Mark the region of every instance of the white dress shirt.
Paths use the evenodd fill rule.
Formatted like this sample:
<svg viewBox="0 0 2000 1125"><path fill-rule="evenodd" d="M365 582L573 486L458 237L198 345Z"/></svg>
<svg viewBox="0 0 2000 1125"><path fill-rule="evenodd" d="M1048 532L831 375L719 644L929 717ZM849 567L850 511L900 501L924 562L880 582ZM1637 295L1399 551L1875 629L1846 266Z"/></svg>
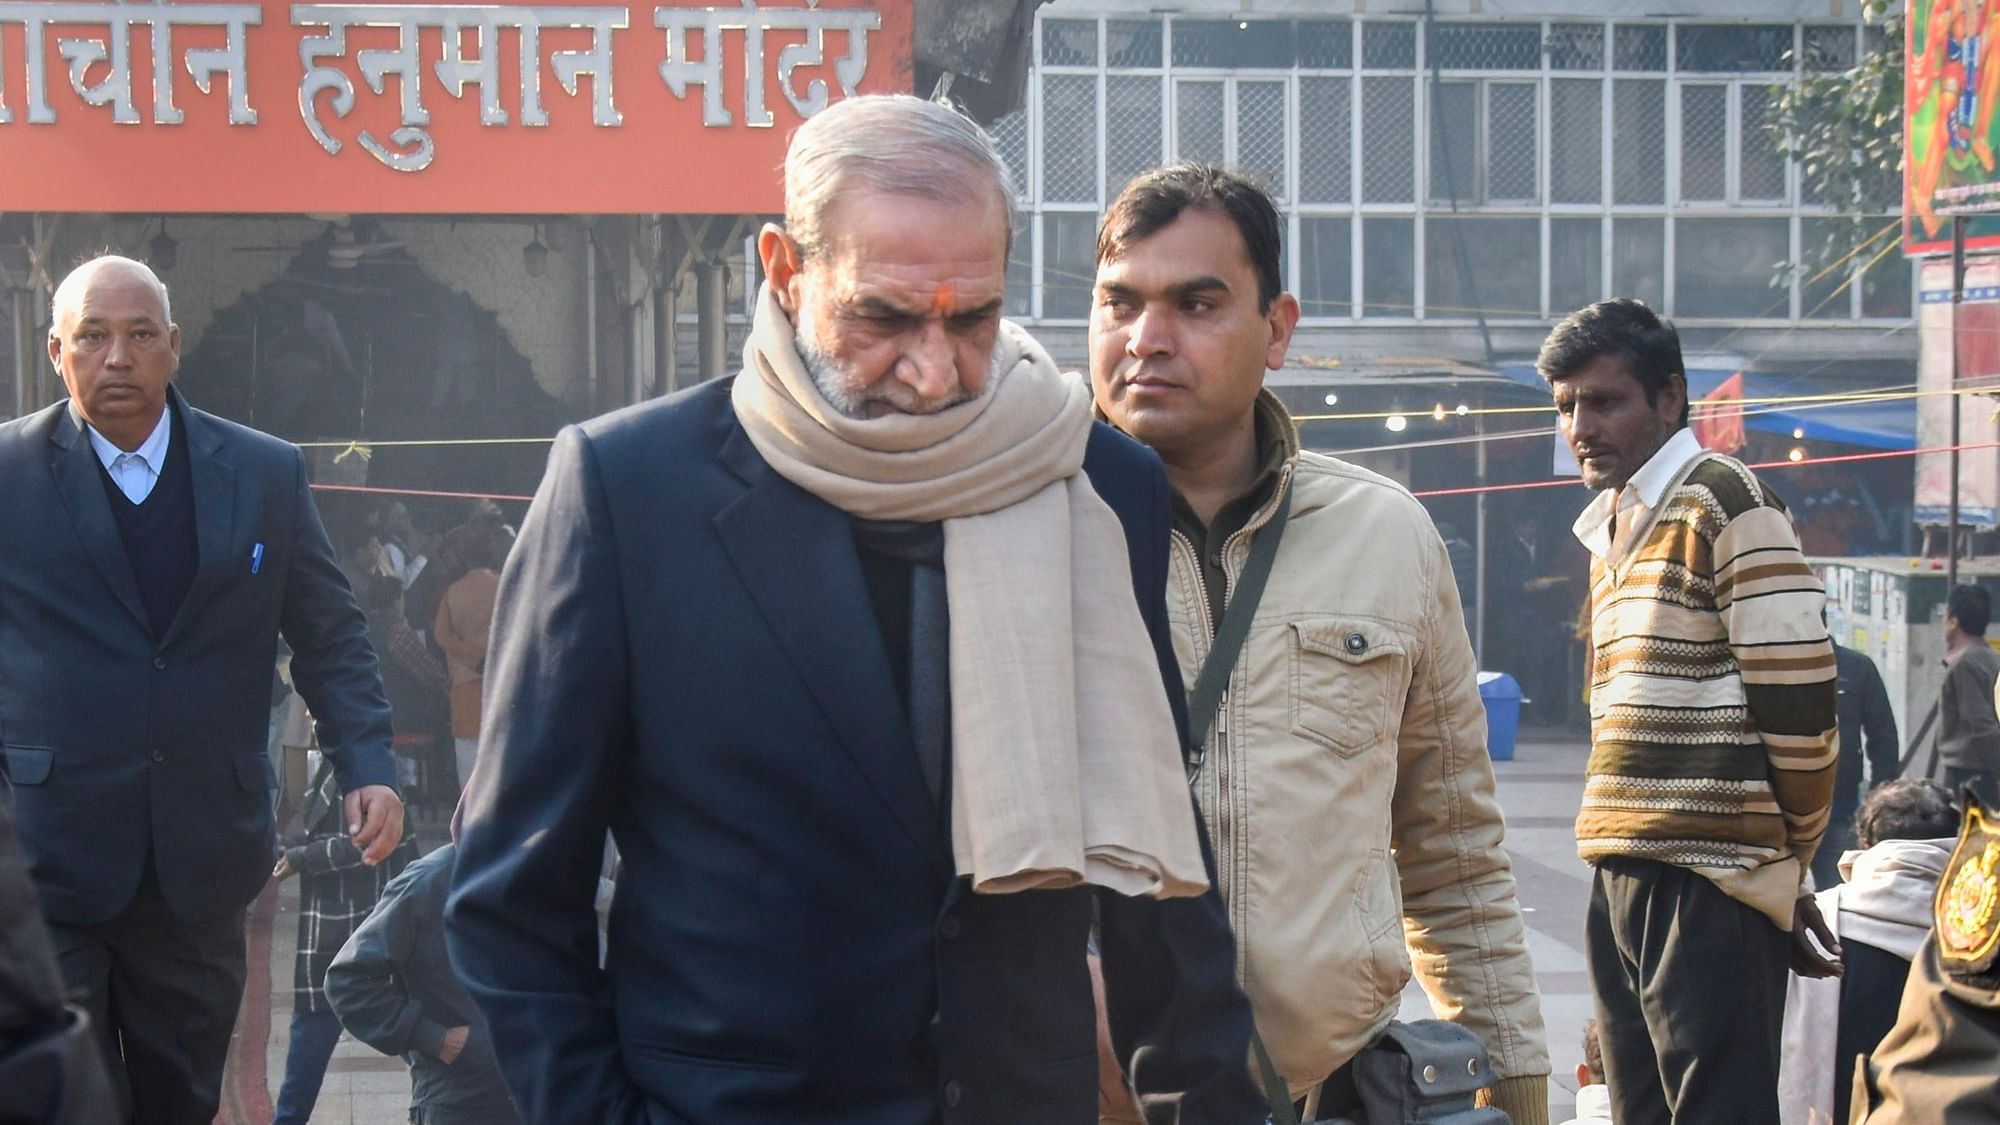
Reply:
<svg viewBox="0 0 2000 1125"><path fill-rule="evenodd" d="M1642 527L1687 463L1704 451L1690 427L1680 428L1627 482L1623 489L1601 491L1579 516L1571 530L1592 554L1608 563L1616 561L1629 547L1636 531Z"/></svg>
<svg viewBox="0 0 2000 1125"><path fill-rule="evenodd" d="M150 494L163 471L171 440L171 408L163 410L151 434L135 451L128 453L121 450L86 423L85 428L94 451L121 492L135 505L143 503Z"/></svg>

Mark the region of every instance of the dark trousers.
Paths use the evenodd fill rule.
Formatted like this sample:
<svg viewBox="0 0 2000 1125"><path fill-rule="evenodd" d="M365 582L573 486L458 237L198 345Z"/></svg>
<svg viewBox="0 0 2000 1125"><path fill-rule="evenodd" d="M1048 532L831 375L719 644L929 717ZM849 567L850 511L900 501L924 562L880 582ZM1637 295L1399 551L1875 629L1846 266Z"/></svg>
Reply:
<svg viewBox="0 0 2000 1125"><path fill-rule="evenodd" d="M71 1000L89 1012L123 1114L136 1125L211 1125L219 1107L222 1075L245 981L244 911L191 923L176 916L163 899L149 862L137 893L124 910L106 922L86 925L49 924L56 955Z"/></svg>
<svg viewBox="0 0 2000 1125"><path fill-rule="evenodd" d="M1811 864L1814 887L1817 891L1827 889L1844 882L1838 873L1838 863L1843 854L1857 846L1855 823L1859 805L1836 803L1831 811L1829 822Z"/></svg>
<svg viewBox="0 0 2000 1125"><path fill-rule="evenodd" d="M1596 865L1586 924L1586 946L1613 1118L1617 1125L1705 1125L1722 1122L1773 1125L1778 1121L1777 1078L1791 939L1759 911L1731 898L1695 871L1647 860L1607 858Z"/></svg>
<svg viewBox="0 0 2000 1125"><path fill-rule="evenodd" d="M272 1125L305 1125L310 1118L323 1082L330 1058L338 1042L342 1029L337 1017L331 1010L310 1011L298 1006L293 1012L286 1063Z"/></svg>
<svg viewBox="0 0 2000 1125"><path fill-rule="evenodd" d="M1944 772L1944 785L1956 796L1963 786L1970 784L1982 800L1990 806L2000 805L2000 784L1996 784L1995 771L1987 769L1970 769L1946 765Z"/></svg>

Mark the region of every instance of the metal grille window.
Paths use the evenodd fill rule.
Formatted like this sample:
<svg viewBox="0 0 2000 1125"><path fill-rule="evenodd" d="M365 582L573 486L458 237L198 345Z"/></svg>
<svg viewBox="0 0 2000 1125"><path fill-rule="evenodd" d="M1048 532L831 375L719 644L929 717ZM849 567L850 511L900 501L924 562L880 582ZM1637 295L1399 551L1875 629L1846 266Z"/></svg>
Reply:
<svg viewBox="0 0 2000 1125"><path fill-rule="evenodd" d="M1095 21L1070 20L1050 20L1043 23L1041 62L1046 66L1095 66L1097 62L1097 25Z"/></svg>
<svg viewBox="0 0 2000 1125"><path fill-rule="evenodd" d="M1236 138L1234 164L1241 170L1254 177L1280 202L1288 197L1286 177L1286 139L1289 134L1286 110L1287 97L1285 81L1243 81L1236 83Z"/></svg>
<svg viewBox="0 0 2000 1125"><path fill-rule="evenodd" d="M1748 72L1790 73L1791 68L1785 57L1793 48L1793 26L1788 24L1716 24L1679 24L1675 30L1677 69L1695 73Z"/></svg>
<svg viewBox="0 0 2000 1125"><path fill-rule="evenodd" d="M1660 204L1665 202L1664 185L1666 167L1665 82L1657 80L1620 79L1613 82L1613 202L1617 204Z"/></svg>
<svg viewBox="0 0 2000 1125"><path fill-rule="evenodd" d="M1284 269L1309 321L1373 318L1440 320L1550 318L1611 294L1632 294L1678 317L1846 319L1908 317L1911 270L1896 256L1855 261L1832 275L1770 279L1803 246L1816 245L1829 212L1808 198L1762 125L1775 86L1800 73L1849 66L1870 40L1860 22L1724 23L1670 18L1534 20L1311 17L1277 18L1135 12L1039 16L1029 110L994 127L1026 214L1010 270L1037 318L1076 322L1088 315L1096 217L1132 176L1168 158L1214 161L1238 168L1268 186L1281 207Z"/></svg>
<svg viewBox="0 0 2000 1125"><path fill-rule="evenodd" d="M1160 163L1162 158L1161 100L1162 82L1160 77L1114 74L1106 78L1106 155L1104 199L1112 199L1133 176Z"/></svg>
<svg viewBox="0 0 2000 1125"><path fill-rule="evenodd" d="M1603 69L1605 61L1605 27L1601 24L1570 24L1558 23L1551 26L1545 44L1550 69L1562 71L1595 71Z"/></svg>
<svg viewBox="0 0 2000 1125"><path fill-rule="evenodd" d="M1363 219L1363 279L1364 315L1408 317L1415 315L1416 287L1415 276L1414 221L1408 218L1381 217Z"/></svg>
<svg viewBox="0 0 2000 1125"><path fill-rule="evenodd" d="M1786 318L1790 315L1788 289L1772 287L1772 278L1782 263L1792 259L1788 220L1781 218L1688 218L1675 223L1675 309L1685 317Z"/></svg>
<svg viewBox="0 0 2000 1125"><path fill-rule="evenodd" d="M1306 317L1346 317L1351 314L1353 249L1352 244L1352 222L1346 217L1316 217L1302 218L1299 223L1298 267L1293 288Z"/></svg>
<svg viewBox="0 0 2000 1125"><path fill-rule="evenodd" d="M1157 20L1113 20L1108 21L1106 36L1106 64L1112 68L1159 68L1163 62L1163 25Z"/></svg>
<svg viewBox="0 0 2000 1125"><path fill-rule="evenodd" d="M1565 78L1550 82L1550 201L1559 204L1596 204L1602 199L1602 80Z"/></svg>
<svg viewBox="0 0 2000 1125"><path fill-rule="evenodd" d="M1667 69L1667 30L1665 26L1642 24L1618 24L1614 32L1614 69L1621 71L1648 72L1661 72Z"/></svg>
<svg viewBox="0 0 2000 1125"><path fill-rule="evenodd" d="M991 132L1008 168L1011 185L1017 198L1026 199L1028 195L1029 171L1028 129L1029 115L1025 109L1009 115L995 124Z"/></svg>
<svg viewBox="0 0 2000 1125"><path fill-rule="evenodd" d="M1603 280L1602 223L1598 217L1583 218L1554 218L1550 219L1548 266L1549 310L1550 316L1560 316L1601 299L1604 294Z"/></svg>
<svg viewBox="0 0 2000 1125"><path fill-rule="evenodd" d="M1095 215L1087 212L1054 212L1043 215L1041 317L1053 319L1082 319L1088 317L1095 274Z"/></svg>
<svg viewBox="0 0 2000 1125"><path fill-rule="evenodd" d="M1351 199L1351 83L1347 78L1306 77L1299 79L1299 199L1305 203L1345 203Z"/></svg>
<svg viewBox="0 0 2000 1125"><path fill-rule="evenodd" d="M1291 21L1270 20L1183 19L1176 21L1172 52L1174 64L1179 67L1222 68L1291 68L1296 62L1295 28Z"/></svg>
<svg viewBox="0 0 2000 1125"><path fill-rule="evenodd" d="M1446 70L1539 70L1542 65L1543 42L1540 24L1442 23L1435 26L1429 42L1430 63Z"/></svg>
<svg viewBox="0 0 2000 1125"><path fill-rule="evenodd" d="M1533 203L1538 197L1537 92L1535 85L1521 82L1443 81L1432 87L1430 182L1430 199L1435 203L1481 204L1491 202Z"/></svg>
<svg viewBox="0 0 2000 1125"><path fill-rule="evenodd" d="M1098 120L1097 115L1097 78L1088 75L1056 74L1044 76L1042 110L1045 140L1042 147L1043 199L1052 202L1092 202L1096 201Z"/></svg>
<svg viewBox="0 0 2000 1125"><path fill-rule="evenodd" d="M1411 139L1415 134L1415 82L1412 78L1370 76L1362 78L1362 159L1363 201L1374 203L1404 203L1413 201L1415 158Z"/></svg>
<svg viewBox="0 0 2000 1125"><path fill-rule="evenodd" d="M1222 81L1179 80L1176 84L1176 112L1175 149L1178 160L1224 161L1226 144L1226 91Z"/></svg>
<svg viewBox="0 0 2000 1125"><path fill-rule="evenodd" d="M1468 217L1433 216L1427 220L1425 232L1425 307L1427 317L1466 317L1482 311L1492 316L1539 317L1540 222L1536 218Z"/></svg>

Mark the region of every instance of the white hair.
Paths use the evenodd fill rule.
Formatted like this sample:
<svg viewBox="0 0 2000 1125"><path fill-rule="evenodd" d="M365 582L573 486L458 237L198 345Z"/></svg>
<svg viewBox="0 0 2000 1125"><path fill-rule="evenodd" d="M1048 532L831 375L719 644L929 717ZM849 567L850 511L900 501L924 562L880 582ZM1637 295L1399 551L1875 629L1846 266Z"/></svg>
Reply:
<svg viewBox="0 0 2000 1125"><path fill-rule="evenodd" d="M823 217L839 194L859 187L882 193L944 199L970 197L981 191L994 192L1006 216L1008 245L1013 229L1013 192L1005 161L988 132L950 106L907 95L872 95L844 99L808 119L792 137L785 161L785 228L808 258L824 249Z"/></svg>
<svg viewBox="0 0 2000 1125"><path fill-rule="evenodd" d="M167 287L150 267L137 260L113 254L104 254L86 261L71 271L55 289L50 305L50 323L53 331L61 325L63 311L79 302L86 287L103 270L115 270L137 277L149 285L159 299L164 327L173 325L170 298Z"/></svg>

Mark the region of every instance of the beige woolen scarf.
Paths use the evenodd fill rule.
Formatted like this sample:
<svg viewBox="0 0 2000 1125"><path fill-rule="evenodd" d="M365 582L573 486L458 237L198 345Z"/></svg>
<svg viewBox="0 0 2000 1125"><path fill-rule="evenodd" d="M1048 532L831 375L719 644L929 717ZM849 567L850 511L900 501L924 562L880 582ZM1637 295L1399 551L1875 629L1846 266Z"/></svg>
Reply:
<svg viewBox="0 0 2000 1125"><path fill-rule="evenodd" d="M734 412L758 451L780 475L843 511L867 520L943 521L952 718L952 841L957 870L984 894L1094 883L1128 895L1185 898L1208 887L1171 714L1150 639L1135 602L1122 524L1080 471L1092 420L1089 392L1080 380L1064 375L1023 329L1003 322L992 376L978 398L931 415L854 419L836 412L820 394L797 351L792 325L766 285L733 390Z"/></svg>

